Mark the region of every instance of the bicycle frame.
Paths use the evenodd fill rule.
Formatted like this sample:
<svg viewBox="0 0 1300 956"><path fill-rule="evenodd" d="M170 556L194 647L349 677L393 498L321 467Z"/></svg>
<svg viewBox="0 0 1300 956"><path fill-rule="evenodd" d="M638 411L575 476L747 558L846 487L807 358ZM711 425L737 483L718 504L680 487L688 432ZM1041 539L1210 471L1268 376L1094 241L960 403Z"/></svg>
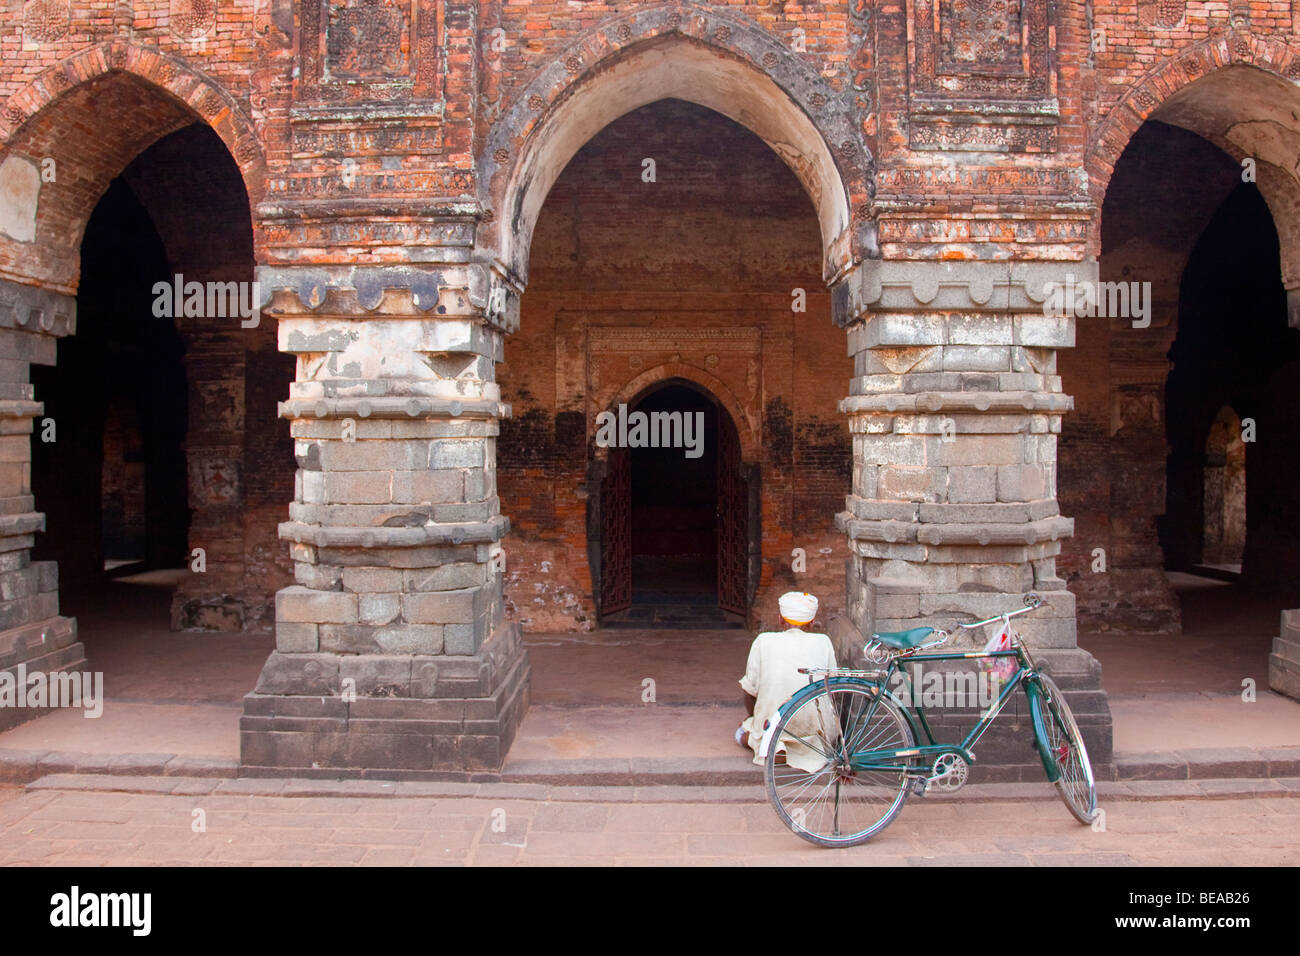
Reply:
<svg viewBox="0 0 1300 956"><path fill-rule="evenodd" d="M874 688L877 702L884 696L890 697L910 724L914 741L920 739L915 714L928 742L905 750L878 750L856 751L846 756L854 771L898 771L900 758L907 758L909 762L903 769L908 776L929 776L934 759L946 753L957 753L968 763L976 762L972 749L1021 685L1036 675L1037 671L1027 650L1017 638L1010 650L989 652L980 651L925 654L906 652L892 656L877 679L860 681ZM926 718L923 704L904 705L886 689L892 675L899 672L907 684L909 697L917 701L913 681L903 665L915 662L994 659L1014 656L1019 664L1016 673L1009 679L996 700L990 705L960 744L945 744L937 742ZM868 721L878 705L874 702L862 716ZM828 673L824 679L828 686L832 675Z"/></svg>

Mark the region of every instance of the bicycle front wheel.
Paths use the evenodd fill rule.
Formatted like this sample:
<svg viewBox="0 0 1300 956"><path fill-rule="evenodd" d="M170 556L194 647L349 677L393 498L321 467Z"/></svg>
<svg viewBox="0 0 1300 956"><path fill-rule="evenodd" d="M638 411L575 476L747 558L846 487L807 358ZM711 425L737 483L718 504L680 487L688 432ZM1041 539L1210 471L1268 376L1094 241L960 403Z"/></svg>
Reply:
<svg viewBox="0 0 1300 956"><path fill-rule="evenodd" d="M779 817L798 836L821 847L843 847L864 843L885 828L900 813L911 786L906 774L907 758L890 758L889 752L914 747L914 737L909 723L893 700L862 683L836 683L832 679L829 690L821 683L799 694L778 723L764 764L768 796ZM876 753L877 769L860 769L863 753ZM786 752L777 757L782 742Z"/></svg>
<svg viewBox="0 0 1300 956"><path fill-rule="evenodd" d="M1087 750L1074 717L1060 689L1050 677L1039 674L1040 691L1034 698L1032 705L1035 710L1034 725L1045 768L1051 778L1051 762L1058 774L1055 784L1061 797L1071 812L1081 823L1090 824L1097 816L1096 786Z"/></svg>

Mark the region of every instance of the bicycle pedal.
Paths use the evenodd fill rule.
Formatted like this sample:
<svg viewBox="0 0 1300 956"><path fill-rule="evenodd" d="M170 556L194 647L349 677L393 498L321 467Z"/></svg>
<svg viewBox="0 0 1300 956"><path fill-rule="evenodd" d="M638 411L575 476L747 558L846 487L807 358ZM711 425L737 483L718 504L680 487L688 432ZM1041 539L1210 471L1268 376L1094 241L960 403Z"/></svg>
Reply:
<svg viewBox="0 0 1300 956"><path fill-rule="evenodd" d="M926 797L929 787L929 780L925 778L914 778L912 785L913 795L922 797Z"/></svg>

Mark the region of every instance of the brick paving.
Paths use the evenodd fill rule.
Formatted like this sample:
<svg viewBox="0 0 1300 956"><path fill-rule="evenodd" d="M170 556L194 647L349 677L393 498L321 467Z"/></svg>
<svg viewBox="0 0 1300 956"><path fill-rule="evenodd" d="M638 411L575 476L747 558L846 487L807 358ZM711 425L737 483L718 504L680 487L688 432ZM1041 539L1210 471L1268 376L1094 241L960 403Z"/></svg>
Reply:
<svg viewBox="0 0 1300 956"><path fill-rule="evenodd" d="M1080 826L1054 800L912 800L888 830L867 846L835 851L814 849L785 830L766 803L723 787L714 803L710 789L664 788L668 793L633 792L630 788L570 789L573 800L528 799L538 788L481 787L475 796L270 796L194 782L199 794L65 789L55 780L32 789L0 788L0 864L82 866L119 865L768 865L1118 865L1271 866L1300 865L1300 783L1285 792L1273 789L1221 798L1121 799L1107 801L1104 831ZM205 829L195 833L196 810L201 810ZM171 779L170 789L185 789L185 783Z"/></svg>

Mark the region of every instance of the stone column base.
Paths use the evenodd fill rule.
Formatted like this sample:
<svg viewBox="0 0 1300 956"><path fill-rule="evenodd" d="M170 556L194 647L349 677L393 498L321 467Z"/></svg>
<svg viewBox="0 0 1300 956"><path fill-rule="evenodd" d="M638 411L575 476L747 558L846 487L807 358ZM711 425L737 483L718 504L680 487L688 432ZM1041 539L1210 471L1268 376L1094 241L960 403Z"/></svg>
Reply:
<svg viewBox="0 0 1300 956"><path fill-rule="evenodd" d="M83 672L86 668L84 647L77 639L77 624L75 618L56 616L0 631L0 673L9 676L0 678L4 693L0 695L0 732L52 712L49 707L17 706L20 685L38 671L45 674ZM15 692L13 706L7 695L11 686Z"/></svg>
<svg viewBox="0 0 1300 956"><path fill-rule="evenodd" d="M272 653L253 692L245 696L241 724L241 776L374 777L397 779L470 780L499 771L529 703L531 668L516 624L503 624L473 656L296 654Z"/></svg>
<svg viewBox="0 0 1300 956"><path fill-rule="evenodd" d="M1280 636L1273 640L1272 652L1269 657L1269 685L1274 691L1300 700L1300 609L1282 611Z"/></svg>

